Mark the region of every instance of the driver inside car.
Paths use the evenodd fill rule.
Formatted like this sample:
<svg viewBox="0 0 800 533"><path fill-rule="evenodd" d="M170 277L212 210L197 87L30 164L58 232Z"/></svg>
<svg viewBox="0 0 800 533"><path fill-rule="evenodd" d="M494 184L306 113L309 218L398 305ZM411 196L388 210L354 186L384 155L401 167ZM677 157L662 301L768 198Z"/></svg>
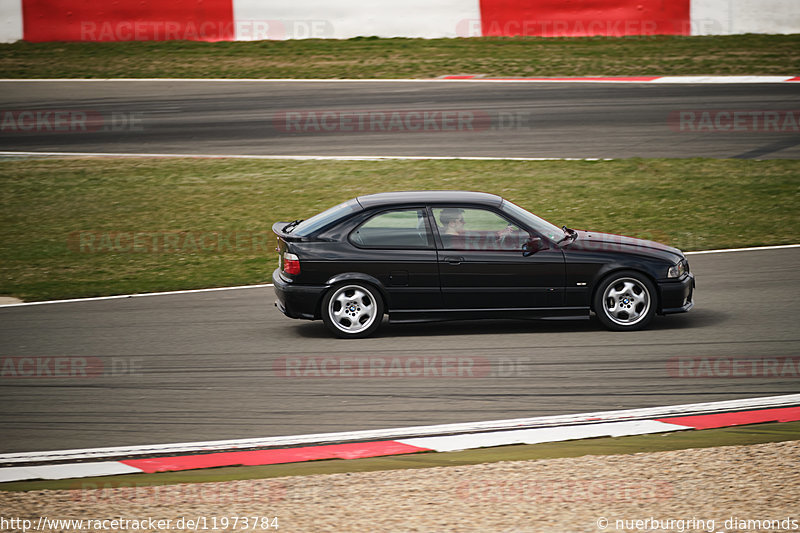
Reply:
<svg viewBox="0 0 800 533"><path fill-rule="evenodd" d="M456 208L445 208L440 214L440 222L442 226L441 234L445 235L461 235L465 233L465 227L464 210Z"/></svg>
<svg viewBox="0 0 800 533"><path fill-rule="evenodd" d="M439 218L441 228L440 230L445 248L451 248L460 247L465 244L468 237L466 228L465 211L459 208L446 208L441 211ZM490 234L492 238L487 239L488 235L482 235L484 242L484 246L492 249L503 248L504 240L519 230L514 226L509 224L503 229Z"/></svg>

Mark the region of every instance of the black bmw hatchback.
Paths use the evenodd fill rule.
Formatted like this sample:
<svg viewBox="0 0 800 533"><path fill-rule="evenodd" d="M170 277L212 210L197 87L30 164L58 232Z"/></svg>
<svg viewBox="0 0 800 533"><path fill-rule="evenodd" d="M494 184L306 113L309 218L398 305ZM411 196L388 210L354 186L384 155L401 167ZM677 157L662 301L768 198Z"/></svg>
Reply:
<svg viewBox="0 0 800 533"><path fill-rule="evenodd" d="M376 193L349 200L306 220L274 223L273 230L278 237L279 267L272 273L277 307L290 318L321 319L334 335L345 338L367 337L376 331L387 313L391 322L404 322L488 318L558 319L589 318L592 310L603 325L612 330L637 330L646 327L655 314L683 313L693 307L694 277L681 250L651 241L557 227L499 196L476 192L442 191Z"/></svg>

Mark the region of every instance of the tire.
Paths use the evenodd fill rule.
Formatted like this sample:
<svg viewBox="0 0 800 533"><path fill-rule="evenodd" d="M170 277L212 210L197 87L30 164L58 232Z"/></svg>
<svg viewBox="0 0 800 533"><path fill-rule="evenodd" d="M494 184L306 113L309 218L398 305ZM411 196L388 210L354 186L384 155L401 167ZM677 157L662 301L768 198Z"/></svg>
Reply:
<svg viewBox="0 0 800 533"><path fill-rule="evenodd" d="M600 283L594 295L593 306L595 313L602 324L608 329L614 331L634 331L643 329L648 326L654 317L657 305L657 295L653 283L643 274L633 271L619 271L609 276Z"/></svg>
<svg viewBox="0 0 800 533"><path fill-rule="evenodd" d="M380 293L371 285L356 281L334 286L327 292L322 302L321 315L326 327L335 335L341 338L363 338L372 335L379 327L382 321L384 312L384 304Z"/></svg>

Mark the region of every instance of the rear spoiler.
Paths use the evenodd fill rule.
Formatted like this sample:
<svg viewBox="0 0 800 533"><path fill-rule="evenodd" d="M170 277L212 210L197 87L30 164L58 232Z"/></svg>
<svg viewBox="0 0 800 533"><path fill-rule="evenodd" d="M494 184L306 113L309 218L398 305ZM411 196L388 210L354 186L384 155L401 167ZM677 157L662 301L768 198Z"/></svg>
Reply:
<svg viewBox="0 0 800 533"><path fill-rule="evenodd" d="M299 236L293 236L290 231L289 233L283 231L283 228L287 226L291 222L277 222L272 225L272 230L278 237L287 242L294 241L294 242L303 240L303 238Z"/></svg>

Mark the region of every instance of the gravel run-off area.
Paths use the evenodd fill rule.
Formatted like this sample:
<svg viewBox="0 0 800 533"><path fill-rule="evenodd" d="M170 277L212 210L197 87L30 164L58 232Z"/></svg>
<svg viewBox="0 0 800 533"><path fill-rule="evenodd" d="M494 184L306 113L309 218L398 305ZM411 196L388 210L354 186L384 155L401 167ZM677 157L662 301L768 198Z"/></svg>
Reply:
<svg viewBox="0 0 800 533"><path fill-rule="evenodd" d="M15 492L0 492L0 506L3 518L29 518L36 524L42 516L52 519L145 519L145 523L93 523L110 531L245 531L273 531L310 532L555 532L680 531L742 532L800 531L800 440L787 442L612 456L594 456L420 469L304 476L255 480L148 487L142 486L86 490ZM50 523L45 531L77 531ZM77 480L75 487L92 487L98 484ZM101 531L87 522L83 530ZM163 520L161 525L146 519Z"/></svg>

